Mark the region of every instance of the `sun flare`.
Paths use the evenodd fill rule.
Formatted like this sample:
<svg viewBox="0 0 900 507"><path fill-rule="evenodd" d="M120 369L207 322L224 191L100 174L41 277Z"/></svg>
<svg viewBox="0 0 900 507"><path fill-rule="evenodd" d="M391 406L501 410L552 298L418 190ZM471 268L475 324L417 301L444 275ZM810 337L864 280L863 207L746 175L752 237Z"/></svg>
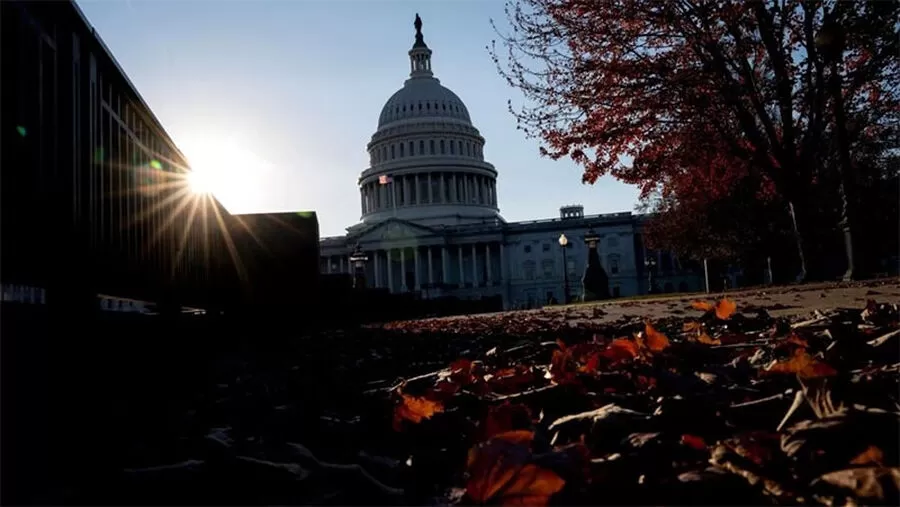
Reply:
<svg viewBox="0 0 900 507"><path fill-rule="evenodd" d="M223 139L217 142L211 141L202 141L188 142L184 144L184 152L191 169L186 178L191 191L196 194L211 194L230 207L244 208L253 205L249 201L260 175L263 171L266 162L251 152L238 146L235 142L229 139Z"/></svg>

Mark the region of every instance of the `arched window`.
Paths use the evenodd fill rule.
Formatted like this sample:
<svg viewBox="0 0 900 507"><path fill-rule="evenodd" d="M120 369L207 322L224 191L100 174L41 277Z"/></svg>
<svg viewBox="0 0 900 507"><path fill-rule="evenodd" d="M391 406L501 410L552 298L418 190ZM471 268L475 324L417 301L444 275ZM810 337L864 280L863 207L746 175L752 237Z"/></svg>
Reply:
<svg viewBox="0 0 900 507"><path fill-rule="evenodd" d="M616 254L610 254L607 259L607 263L610 274L619 274L619 256Z"/></svg>
<svg viewBox="0 0 900 507"><path fill-rule="evenodd" d="M395 146L393 143L390 148L391 152L391 158L392 160L395 159L396 154L395 151Z"/></svg>
<svg viewBox="0 0 900 507"><path fill-rule="evenodd" d="M412 156L415 154L414 149L414 143L413 141L409 141L409 155Z"/></svg>
<svg viewBox="0 0 900 507"><path fill-rule="evenodd" d="M442 138L440 141L440 152L441 154L445 154L445 142Z"/></svg>
<svg viewBox="0 0 900 507"><path fill-rule="evenodd" d="M455 154L455 145L453 141L449 141L450 149L450 154L456 155Z"/></svg>
<svg viewBox="0 0 900 507"><path fill-rule="evenodd" d="M405 155L405 147L404 143L401 142L399 145L400 151L399 155L401 156L399 157L404 157Z"/></svg>
<svg viewBox="0 0 900 507"><path fill-rule="evenodd" d="M424 140L420 140L419 143L419 151L420 155L424 155L425 151L424 146Z"/></svg>
<svg viewBox="0 0 900 507"><path fill-rule="evenodd" d="M459 154L462 155L463 155L463 144L462 140L457 142Z"/></svg>
<svg viewBox="0 0 900 507"><path fill-rule="evenodd" d="M435 142L434 140L430 140L430 154L435 154Z"/></svg>

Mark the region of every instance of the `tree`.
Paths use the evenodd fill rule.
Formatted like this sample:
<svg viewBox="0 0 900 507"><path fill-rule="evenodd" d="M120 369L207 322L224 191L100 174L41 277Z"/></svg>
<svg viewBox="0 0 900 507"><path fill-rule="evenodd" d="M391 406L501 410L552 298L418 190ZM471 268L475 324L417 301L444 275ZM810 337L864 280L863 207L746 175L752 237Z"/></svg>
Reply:
<svg viewBox="0 0 900 507"><path fill-rule="evenodd" d="M692 180L715 170L721 174L708 191L721 193L747 174L755 174L783 198L790 215L803 278L808 275L804 231L812 226L817 203L810 200L812 187L823 178L822 172L836 166L825 163L836 154L822 143L835 126L830 100L831 72L840 72L845 114L862 122L846 132L851 146L855 135L877 135L900 110L897 2L778 1L704 2L685 0L522 0L506 7L512 33L500 36L508 54L502 63L495 44L491 50L500 74L523 93L527 103L520 108L509 107L527 134L542 139L541 153L555 159L568 156L584 167L584 182L592 183L605 173L641 187L644 199L656 191L674 196L673 186L680 180ZM845 37L835 65L828 65L821 51L823 26L843 26Z"/></svg>

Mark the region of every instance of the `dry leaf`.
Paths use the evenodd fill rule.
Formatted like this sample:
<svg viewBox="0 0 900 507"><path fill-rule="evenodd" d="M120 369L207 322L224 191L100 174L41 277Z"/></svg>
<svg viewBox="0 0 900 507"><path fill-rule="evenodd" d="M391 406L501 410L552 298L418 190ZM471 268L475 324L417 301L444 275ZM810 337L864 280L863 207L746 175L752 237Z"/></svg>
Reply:
<svg viewBox="0 0 900 507"><path fill-rule="evenodd" d="M436 413L443 412L444 408L440 402L429 400L425 398L418 397L401 394L402 398L401 402L395 406L394 413L394 429L399 431L402 421L406 420L415 423L419 423L424 419L429 419Z"/></svg>
<svg viewBox="0 0 900 507"><path fill-rule="evenodd" d="M666 335L654 329L650 323L646 321L645 326L646 344L648 349L654 352L659 352L669 347L670 343Z"/></svg>
<svg viewBox="0 0 900 507"><path fill-rule="evenodd" d="M697 338L697 342L708 345L721 345L721 340L712 338L707 333L701 333Z"/></svg>
<svg viewBox="0 0 900 507"><path fill-rule="evenodd" d="M763 372L766 373L774 374L781 373L794 373L803 378L811 378L836 375L837 371L828 365L815 359L807 353L805 349L798 348L789 360L776 363Z"/></svg>
<svg viewBox="0 0 900 507"><path fill-rule="evenodd" d="M695 321L688 321L683 323L683 331L688 333L695 332L700 332L702 329L702 323Z"/></svg>
<svg viewBox="0 0 900 507"><path fill-rule="evenodd" d="M737 307L735 302L728 299L728 298L724 298L716 305L715 310L717 318L721 320L728 320L735 312Z"/></svg>
<svg viewBox="0 0 900 507"><path fill-rule="evenodd" d="M715 309L715 305L705 301L696 300L692 302L691 306L695 309L701 311L707 312Z"/></svg>
<svg viewBox="0 0 900 507"><path fill-rule="evenodd" d="M467 466L469 478L466 486L467 494L473 502L481 504L488 503L498 503L502 505L546 505L553 494L561 490L566 482L554 472L533 463L530 444L534 434L529 431L512 431L497 435L487 442L470 449Z"/></svg>
<svg viewBox="0 0 900 507"><path fill-rule="evenodd" d="M883 452L877 446L870 445L866 450L850 461L850 464L857 465L874 465L883 466L884 456Z"/></svg>

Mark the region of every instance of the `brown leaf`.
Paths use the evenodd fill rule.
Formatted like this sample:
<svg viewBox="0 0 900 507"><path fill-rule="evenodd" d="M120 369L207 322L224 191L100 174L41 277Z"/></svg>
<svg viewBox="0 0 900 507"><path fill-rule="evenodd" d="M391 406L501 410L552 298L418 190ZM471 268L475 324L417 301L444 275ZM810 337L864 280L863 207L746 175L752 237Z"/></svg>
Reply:
<svg viewBox="0 0 900 507"><path fill-rule="evenodd" d="M645 324L646 345L648 349L654 352L659 352L669 347L670 343L666 335L654 329L652 325L647 321Z"/></svg>
<svg viewBox="0 0 900 507"><path fill-rule="evenodd" d="M531 450L529 445L533 438L533 433L529 431L512 431L497 435L486 443L478 445L470 450L467 464L469 479L466 486L467 494L474 503L498 503L504 505L546 505L553 494L561 490L566 482L554 472L533 463Z"/></svg>
<svg viewBox="0 0 900 507"><path fill-rule="evenodd" d="M701 311L706 312L711 311L715 309L715 305L705 301L696 300L691 303L692 308Z"/></svg>
<svg viewBox="0 0 900 507"><path fill-rule="evenodd" d="M721 340L712 338L707 333L701 333L697 338L697 342L708 345L721 345Z"/></svg>
<svg viewBox="0 0 900 507"><path fill-rule="evenodd" d="M401 394L402 398L400 403L395 406L394 413L394 429L398 431L402 426L402 421L406 420L415 423L420 423L422 420L431 418L436 413L443 412L444 408L440 402L429 400L424 398Z"/></svg>
<svg viewBox="0 0 900 507"><path fill-rule="evenodd" d="M702 329L702 324L697 321L688 321L683 323L683 331L689 333L696 332L700 332Z"/></svg>
<svg viewBox="0 0 900 507"><path fill-rule="evenodd" d="M802 378L811 378L836 375L837 371L830 366L813 358L802 348L798 348L789 360L776 363L762 372L772 374L796 374Z"/></svg>
<svg viewBox="0 0 900 507"><path fill-rule="evenodd" d="M866 450L850 461L850 464L857 465L872 465L883 466L884 458L883 452L876 446L870 445Z"/></svg>
<svg viewBox="0 0 900 507"><path fill-rule="evenodd" d="M735 302L728 299L728 298L724 298L716 305L715 310L717 318L721 320L728 320L735 312L737 307Z"/></svg>
<svg viewBox="0 0 900 507"><path fill-rule="evenodd" d="M526 430L531 424L531 413L527 406L520 404L511 404L505 401L503 404L490 407L484 424L480 433L481 440L486 440L508 432Z"/></svg>
<svg viewBox="0 0 900 507"><path fill-rule="evenodd" d="M893 500L897 499L900 488L900 468L865 467L840 470L824 474L820 479L828 484L852 491L857 498L872 501L883 501L889 498Z"/></svg>

